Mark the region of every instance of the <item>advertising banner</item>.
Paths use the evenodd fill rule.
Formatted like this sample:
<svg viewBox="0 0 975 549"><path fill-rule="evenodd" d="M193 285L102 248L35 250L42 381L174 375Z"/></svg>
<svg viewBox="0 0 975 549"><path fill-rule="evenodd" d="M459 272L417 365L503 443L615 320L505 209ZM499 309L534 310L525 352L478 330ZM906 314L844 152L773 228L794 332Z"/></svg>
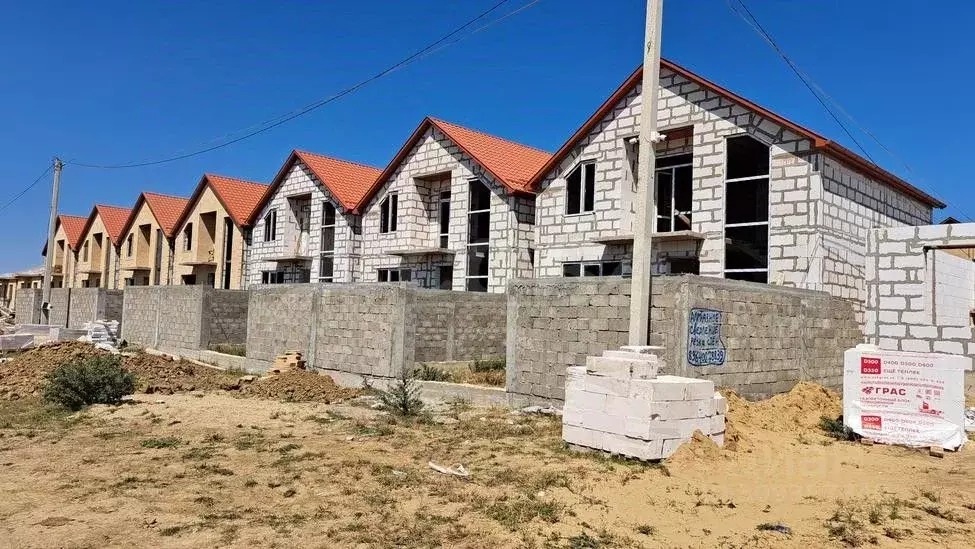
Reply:
<svg viewBox="0 0 975 549"><path fill-rule="evenodd" d="M972 360L967 356L882 350L872 345L859 345L845 352L843 391L844 424L863 437L882 443L921 447L938 446L951 450L959 448L967 439L965 431L965 372L972 369Z"/></svg>

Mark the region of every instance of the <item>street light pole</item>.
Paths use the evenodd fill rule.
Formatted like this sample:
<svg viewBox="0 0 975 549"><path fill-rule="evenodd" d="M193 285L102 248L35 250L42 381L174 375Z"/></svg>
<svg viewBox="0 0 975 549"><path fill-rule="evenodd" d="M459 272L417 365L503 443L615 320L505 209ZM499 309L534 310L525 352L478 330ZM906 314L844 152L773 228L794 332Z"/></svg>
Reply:
<svg viewBox="0 0 975 549"><path fill-rule="evenodd" d="M59 158L55 158L54 163L53 186L49 220L47 246L42 295L43 308L41 313L44 320L49 322L53 264L56 251L54 242L56 227L59 198L59 192L61 175L63 164Z"/></svg>
<svg viewBox="0 0 975 549"><path fill-rule="evenodd" d="M631 292L629 334L628 341L630 346L646 346L649 342L652 272L652 234L656 225L655 188L655 159L654 144L657 139L657 109L663 0L647 0L646 14L645 47L643 54L642 93L642 104L638 158L638 186L636 196L636 210L634 219L633 260Z"/></svg>

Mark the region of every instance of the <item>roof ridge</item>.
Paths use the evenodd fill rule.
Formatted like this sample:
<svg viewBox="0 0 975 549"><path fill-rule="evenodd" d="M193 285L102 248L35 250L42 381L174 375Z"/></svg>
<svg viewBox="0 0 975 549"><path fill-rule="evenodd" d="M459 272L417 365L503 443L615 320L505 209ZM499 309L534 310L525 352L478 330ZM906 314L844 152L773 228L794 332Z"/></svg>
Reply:
<svg viewBox="0 0 975 549"><path fill-rule="evenodd" d="M149 191L143 191L142 194L145 195L150 195L163 197L170 198L174 198L179 199L188 200L188 197L173 195L168 194Z"/></svg>
<svg viewBox="0 0 975 549"><path fill-rule="evenodd" d="M540 153L551 155L553 153L531 145L529 145L482 131L434 117L428 116L429 119L436 124L445 124L456 127L491 138L500 140L514 145L533 150Z"/></svg>
<svg viewBox="0 0 975 549"><path fill-rule="evenodd" d="M212 177L215 178L225 179L253 185L267 186L267 184L259 182L241 179L241 178L231 176L227 176L214 173L205 173L204 177L208 179Z"/></svg>
<svg viewBox="0 0 975 549"><path fill-rule="evenodd" d="M382 173L382 168L377 167L359 162L340 158L328 155L322 154L300 149L294 149L295 154L306 154L335 161L360 167L375 170Z"/></svg>

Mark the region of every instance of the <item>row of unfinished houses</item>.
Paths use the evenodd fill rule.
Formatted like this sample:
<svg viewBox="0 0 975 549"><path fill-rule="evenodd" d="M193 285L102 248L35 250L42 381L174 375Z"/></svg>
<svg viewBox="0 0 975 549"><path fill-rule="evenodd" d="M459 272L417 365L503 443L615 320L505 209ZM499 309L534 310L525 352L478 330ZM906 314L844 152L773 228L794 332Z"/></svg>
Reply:
<svg viewBox="0 0 975 549"><path fill-rule="evenodd" d="M118 289L146 285L205 285L224 290L283 283L410 282L421 287L459 291L503 293L511 279L627 276L631 270L642 69L636 69L554 154L434 118L424 118L384 169L298 150L292 152L268 185L207 173L187 199L143 191L131 206L95 205L86 217L59 215L55 238L43 251L54 254L53 287ZM865 277L868 231L879 228L931 225L933 209L945 207L941 201L838 144L667 60L661 62L657 124L662 138L656 145L657 216L653 254L656 274L693 274L823 291L862 304L867 300Z"/></svg>

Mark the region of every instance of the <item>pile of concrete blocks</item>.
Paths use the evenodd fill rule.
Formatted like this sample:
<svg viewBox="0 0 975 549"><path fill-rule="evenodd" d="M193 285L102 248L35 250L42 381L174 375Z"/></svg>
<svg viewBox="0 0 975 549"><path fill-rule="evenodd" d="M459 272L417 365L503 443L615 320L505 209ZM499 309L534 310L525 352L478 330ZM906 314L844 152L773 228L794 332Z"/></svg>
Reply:
<svg viewBox="0 0 975 549"><path fill-rule="evenodd" d="M306 363L303 359L301 351L290 350L276 357L272 367L269 371L271 373L278 373L299 370L304 370L306 367Z"/></svg>
<svg viewBox="0 0 975 549"><path fill-rule="evenodd" d="M588 357L586 367L568 367L565 385L565 405L563 411L563 439L571 445L644 460L657 460L669 457L698 430L723 447L727 401L716 391L712 381L658 374L659 366L653 347L625 347L620 351L607 351L600 357Z"/></svg>

